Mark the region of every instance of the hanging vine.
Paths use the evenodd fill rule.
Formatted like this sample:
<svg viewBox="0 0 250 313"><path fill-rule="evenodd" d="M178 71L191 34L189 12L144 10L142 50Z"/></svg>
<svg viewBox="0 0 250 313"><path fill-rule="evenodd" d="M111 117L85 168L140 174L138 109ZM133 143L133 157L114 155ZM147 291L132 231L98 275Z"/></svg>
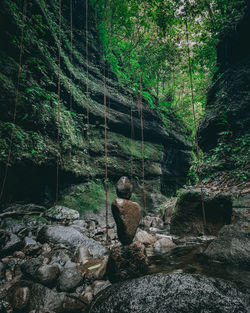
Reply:
<svg viewBox="0 0 250 313"><path fill-rule="evenodd" d="M132 183L133 180L133 159L132 148L134 136L134 130L133 113L132 106L131 104L130 115L130 151L131 149L130 158L130 177Z"/></svg>
<svg viewBox="0 0 250 313"><path fill-rule="evenodd" d="M58 127L57 138L58 152L57 157L56 176L56 200L55 198L56 203L58 202L59 188L59 167L61 150L60 143L60 130L61 114L60 110L61 92L61 33L62 15L61 0L59 0L59 24L58 53L58 93L57 112L57 123Z"/></svg>
<svg viewBox="0 0 250 313"><path fill-rule="evenodd" d="M139 103L139 111L140 117L141 135L141 145L142 163L142 183L143 201L144 209L146 209L146 200L145 181L145 164L144 159L145 155L144 148L144 131L143 114L142 95L142 85L141 74L140 77L140 84Z"/></svg>
<svg viewBox="0 0 250 313"><path fill-rule="evenodd" d="M200 173L201 172L200 167L200 156L198 139L197 134L197 122L195 109L194 96L193 80L192 75L191 61L190 50L190 45L189 36L188 25L187 20L185 20L186 30L186 36L188 52L188 64L190 81L191 91L191 97L193 116L194 126L195 136L195 140L197 159L197 170L201 192L202 215L203 219L204 231L206 227L206 217L204 199L204 195L203 186Z"/></svg>
<svg viewBox="0 0 250 313"><path fill-rule="evenodd" d="M19 95L20 79L22 68L23 47L24 35L24 29L26 16L27 8L27 0L24 0L23 3L22 17L21 32L20 50L19 53L18 72L17 77L16 92L14 105L13 120L13 126L11 132L9 148L7 160L3 179L2 184L0 196L0 202L3 196L6 182L8 173L8 170L10 162L11 157L14 134L14 133L16 121L17 107L19 100Z"/></svg>
<svg viewBox="0 0 250 313"><path fill-rule="evenodd" d="M85 13L85 17L86 27L85 25L86 31L86 53L85 51L86 55L86 98L87 116L87 136L88 152L89 154L89 133L90 129L89 110L89 62L88 57L89 59L88 44L89 44L88 41L88 0L86 0L86 2L85 9L86 9Z"/></svg>
<svg viewBox="0 0 250 313"><path fill-rule="evenodd" d="M104 64L104 115L105 131L104 129L105 137L105 208L106 226L106 240L107 244L109 240L108 233L108 157L107 132L107 98L106 91L107 93L106 86L106 80L105 61Z"/></svg>
<svg viewBox="0 0 250 313"><path fill-rule="evenodd" d="M72 55L73 49L73 13L72 0L70 0L70 60L71 64L73 63L73 59ZM70 118L71 128L73 131L73 125L72 110L73 112L72 103L72 82L72 70L70 73L70 108ZM70 145L70 160L72 157L72 145Z"/></svg>

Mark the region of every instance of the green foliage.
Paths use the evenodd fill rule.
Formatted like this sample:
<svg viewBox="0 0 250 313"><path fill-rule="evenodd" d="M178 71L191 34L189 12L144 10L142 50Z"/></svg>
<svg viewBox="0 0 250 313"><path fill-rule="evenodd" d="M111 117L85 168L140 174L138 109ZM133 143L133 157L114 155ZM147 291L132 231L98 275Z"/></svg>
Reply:
<svg viewBox="0 0 250 313"><path fill-rule="evenodd" d="M238 135L234 134L232 131L228 130L220 133L216 147L204 155L203 166L203 174L207 177L212 176L213 172L216 171L221 170L226 167L231 176L237 180L241 182L248 180L250 175L249 171L250 147L250 134ZM205 171L208 167L209 172Z"/></svg>
<svg viewBox="0 0 250 313"><path fill-rule="evenodd" d="M96 180L83 185L79 185L73 188L69 193L65 193L63 197L59 202L59 204L63 205L70 208L77 210L81 213L87 210L97 211L101 209L105 206L105 190L103 182L100 180ZM109 205L115 197L115 188L113 184L110 181L108 184L108 191Z"/></svg>
<svg viewBox="0 0 250 313"><path fill-rule="evenodd" d="M30 219L32 219L38 224L49 224L48 220L45 218L41 216L31 216Z"/></svg>
<svg viewBox="0 0 250 313"><path fill-rule="evenodd" d="M216 46L220 34L236 24L244 12L246 1L242 0L232 1L221 0L205 1L184 1L163 2L159 0L150 1L128 0L100 0L94 4L97 12L99 33L104 49L103 53L112 70L116 75L120 84L130 88L138 95L140 88L140 80L142 84L142 94L151 107L156 108L160 115L166 115L173 110L191 131L195 132L193 118L190 81L188 67L187 43L185 21L188 23L189 43L191 62L191 68L194 88L195 104L195 109L198 120L202 117L206 100L206 91L211 87L211 79L216 69ZM226 117L221 116L223 123ZM157 100L151 96L156 96Z"/></svg>

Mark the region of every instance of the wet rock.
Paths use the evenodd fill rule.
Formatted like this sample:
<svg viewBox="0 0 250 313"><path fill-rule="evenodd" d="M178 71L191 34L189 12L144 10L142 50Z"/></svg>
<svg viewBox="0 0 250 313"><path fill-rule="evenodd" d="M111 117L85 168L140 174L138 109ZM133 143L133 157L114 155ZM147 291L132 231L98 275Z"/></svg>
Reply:
<svg viewBox="0 0 250 313"><path fill-rule="evenodd" d="M84 290L84 293L91 292L93 292L93 290L91 286L87 285Z"/></svg>
<svg viewBox="0 0 250 313"><path fill-rule="evenodd" d="M5 278L7 282L11 281L13 278L13 272L11 270L7 269L5 273Z"/></svg>
<svg viewBox="0 0 250 313"><path fill-rule="evenodd" d="M203 229L203 219L201 201L201 193L200 189L193 189L184 191L177 200L175 208L174 213L171 220L170 229L171 234L180 235L190 235L197 236L203 234L204 230L207 235L217 235L220 229L226 224L230 224L231 220L232 212L232 202L230 196L222 193L218 194L208 189L203 189L204 195L204 200L206 220L206 230Z"/></svg>
<svg viewBox="0 0 250 313"><path fill-rule="evenodd" d="M46 217L48 217L52 219L60 221L65 220L74 220L79 219L80 215L78 211L62 206L54 206L46 211Z"/></svg>
<svg viewBox="0 0 250 313"><path fill-rule="evenodd" d="M10 260L10 258L9 257L5 257L1 259L2 262L5 266Z"/></svg>
<svg viewBox="0 0 250 313"><path fill-rule="evenodd" d="M136 241L140 241L142 244L147 245L152 245L156 242L156 238L150 234L145 231L141 230L136 233L135 238Z"/></svg>
<svg viewBox="0 0 250 313"><path fill-rule="evenodd" d="M50 289L38 284L33 284L31 291L31 295L33 296L30 306L30 309L40 309L52 311L57 312L78 312L86 308L86 304L82 302L79 298L62 293L58 293Z"/></svg>
<svg viewBox="0 0 250 313"><path fill-rule="evenodd" d="M24 240L24 245L27 246L32 245L36 245L37 243L35 240L30 237L25 237Z"/></svg>
<svg viewBox="0 0 250 313"><path fill-rule="evenodd" d="M161 218L157 217L153 217L151 225L151 227L161 229L163 229L164 225L163 220Z"/></svg>
<svg viewBox="0 0 250 313"><path fill-rule="evenodd" d="M60 243L68 246L72 248L77 248L81 246L88 248L90 252L94 257L98 257L104 255L106 252L106 248L94 240L88 237L81 233L77 230L71 227L59 226L46 226L41 229L38 235L38 241L42 242L48 242L56 244Z"/></svg>
<svg viewBox="0 0 250 313"><path fill-rule="evenodd" d="M176 245L172 240L171 240L167 238L162 238L158 240L154 245L154 251L157 253L165 253L170 251L177 246Z"/></svg>
<svg viewBox="0 0 250 313"><path fill-rule="evenodd" d="M111 241L117 239L117 235L114 229L112 228L110 229L108 229L108 236Z"/></svg>
<svg viewBox="0 0 250 313"><path fill-rule="evenodd" d="M129 200L132 194L132 191L133 187L130 181L127 177L123 176L118 181L116 185L116 191L118 198L126 199Z"/></svg>
<svg viewBox="0 0 250 313"><path fill-rule="evenodd" d="M26 227L24 220L22 219L7 218L5 219L4 220L4 224L3 222L4 229L11 233L16 234L17 234L21 231L27 228Z"/></svg>
<svg viewBox="0 0 250 313"><path fill-rule="evenodd" d="M72 253L69 250L65 249L61 249L53 251L53 254L51 258L51 262L49 263L57 265L61 270L64 267L67 262L71 261L72 257Z"/></svg>
<svg viewBox="0 0 250 313"><path fill-rule="evenodd" d="M7 302L1 301L0 302L0 312L3 313L7 313L7 311L6 306Z"/></svg>
<svg viewBox="0 0 250 313"><path fill-rule="evenodd" d="M107 266L107 275L111 283L112 282L117 282L133 278L138 277L146 273L148 268L148 259L146 253L145 247L141 242L135 241L130 245L126 246L114 247L111 250Z"/></svg>
<svg viewBox="0 0 250 313"><path fill-rule="evenodd" d="M245 313L249 312L249 295L238 290L234 284L218 279L208 278L199 275L183 274L174 274L170 275L162 274L157 274L123 282L107 288L99 294L91 309L91 313L104 313L108 312L113 313L139 313L143 312L148 313L194 313L198 312L215 313L226 313L230 312Z"/></svg>
<svg viewBox="0 0 250 313"><path fill-rule="evenodd" d="M34 259L30 259L21 264L21 269L24 274L25 275L30 278L34 278L37 270L42 265L42 261L41 260L37 258L32 258Z"/></svg>
<svg viewBox="0 0 250 313"><path fill-rule="evenodd" d="M13 308L19 310L24 310L27 306L29 304L30 298L30 291L29 287L25 286L17 286L17 287L12 289L10 294L9 296L10 302Z"/></svg>
<svg viewBox="0 0 250 313"><path fill-rule="evenodd" d="M75 255L75 259L76 263L79 263L84 264L88 262L91 257L91 256L88 249L84 247L79 247L76 251Z"/></svg>
<svg viewBox="0 0 250 313"><path fill-rule="evenodd" d="M117 231L118 237L122 244L127 245L131 243L132 242L139 224L140 220L140 206L135 202L118 198L116 198L112 203L111 207L114 218L117 225Z"/></svg>
<svg viewBox="0 0 250 313"><path fill-rule="evenodd" d="M41 249L41 244L39 243L36 244L28 245L23 249L25 250L23 250L25 254L29 256L33 256L39 254Z"/></svg>
<svg viewBox="0 0 250 313"><path fill-rule="evenodd" d="M17 235L10 233L7 232L3 230L0 230L0 246L2 255L5 255L13 253L16 250L18 250L22 248L23 246L23 242L19 239Z"/></svg>
<svg viewBox="0 0 250 313"><path fill-rule="evenodd" d="M88 231L90 232L94 232L96 229L96 221L92 220L90 220L89 222L88 220L87 227Z"/></svg>
<svg viewBox="0 0 250 313"><path fill-rule="evenodd" d="M70 226L73 228L74 228L80 232L83 233L81 232L85 233L87 228L87 223L86 221L81 219L82 220L76 220L72 221L69 225Z"/></svg>
<svg viewBox="0 0 250 313"><path fill-rule="evenodd" d="M220 261L224 263L238 265L249 268L250 260L250 216L246 216L246 217L239 220L234 224L224 226L219 233L217 238L209 245L205 252L205 255L214 260Z"/></svg>
<svg viewBox="0 0 250 313"><path fill-rule="evenodd" d="M141 222L142 227L146 229L154 228L158 229L162 229L164 226L163 220L160 218L159 217L145 216Z"/></svg>
<svg viewBox="0 0 250 313"><path fill-rule="evenodd" d="M17 258L24 259L25 258L25 254L21 251L15 251L13 254L14 257Z"/></svg>
<svg viewBox="0 0 250 313"><path fill-rule="evenodd" d="M105 207L98 211L99 212L91 211L87 211L83 212L83 217L86 222L86 223L91 220L97 221L96 222L96 223L100 228L105 229L106 227L106 211ZM110 228L114 227L115 225L115 223L111 210L108 210L108 223Z"/></svg>
<svg viewBox="0 0 250 313"><path fill-rule="evenodd" d="M0 280L2 280L5 276L5 271L6 267L4 263L2 262L0 262Z"/></svg>
<svg viewBox="0 0 250 313"><path fill-rule="evenodd" d="M46 243L42 245L42 254L45 255L51 252L52 250L52 249L48 243Z"/></svg>
<svg viewBox="0 0 250 313"><path fill-rule="evenodd" d="M75 263L71 262L67 262L64 269L63 270L60 274L59 278L58 279L57 286L60 291L71 291L73 290L82 283L84 278L82 274L79 269L78 265Z"/></svg>
<svg viewBox="0 0 250 313"><path fill-rule="evenodd" d="M165 223L169 223L171 220L172 214L173 214L176 203L176 200L174 200L166 202L164 209L163 215L162 218Z"/></svg>
<svg viewBox="0 0 250 313"><path fill-rule="evenodd" d="M50 265L44 264L38 268L34 274L34 279L38 282L44 285L49 286L53 284L56 280L60 272L58 266L54 265Z"/></svg>
<svg viewBox="0 0 250 313"><path fill-rule="evenodd" d="M52 290L40 284L27 281L20 281L13 286L10 291L8 297L10 300L13 299L13 293L16 289L21 288L28 288L30 293L29 301L28 305L26 305L25 309L22 309L21 312L31 312L33 309L35 313L39 312L48 313L52 312L59 313L68 312L66 313L76 312L80 312L86 308L86 304L78 297L61 292L60 293Z"/></svg>
<svg viewBox="0 0 250 313"><path fill-rule="evenodd" d="M90 304L92 302L93 298L93 293L91 292L86 292L83 297L84 302L88 304Z"/></svg>
<svg viewBox="0 0 250 313"><path fill-rule="evenodd" d="M93 293L94 297L99 293L108 287L112 285L111 284L109 281L97 281L92 285L94 285L93 288Z"/></svg>
<svg viewBox="0 0 250 313"><path fill-rule="evenodd" d="M165 202L166 202L166 197L159 193L151 192L147 198L147 212L149 212L155 215L158 215L160 213L162 204Z"/></svg>

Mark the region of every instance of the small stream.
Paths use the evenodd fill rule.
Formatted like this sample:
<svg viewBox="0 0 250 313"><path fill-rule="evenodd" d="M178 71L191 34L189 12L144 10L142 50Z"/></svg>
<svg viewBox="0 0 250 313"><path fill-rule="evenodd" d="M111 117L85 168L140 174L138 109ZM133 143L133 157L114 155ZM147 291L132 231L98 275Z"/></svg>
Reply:
<svg viewBox="0 0 250 313"><path fill-rule="evenodd" d="M164 273L182 273L199 274L207 276L207 277L220 278L230 281L232 281L238 285L243 287L250 288L250 272L249 270L231 265L227 265L218 261L212 261L202 254L214 238L215 237L204 236L202 237L195 237L173 238L173 241L178 245L170 251L165 253L152 253L152 251L148 251L150 263L149 270L149 274ZM164 237L172 237L167 235Z"/></svg>

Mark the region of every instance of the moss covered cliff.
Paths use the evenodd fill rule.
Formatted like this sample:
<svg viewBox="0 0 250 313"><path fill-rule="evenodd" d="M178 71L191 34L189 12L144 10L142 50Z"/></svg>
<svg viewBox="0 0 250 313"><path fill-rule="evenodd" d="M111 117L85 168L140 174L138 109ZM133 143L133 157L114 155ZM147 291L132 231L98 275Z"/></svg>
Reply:
<svg viewBox="0 0 250 313"><path fill-rule="evenodd" d="M2 0L0 16L0 39L1 43L0 58L0 106L1 110L0 127L0 181L3 181L9 151L11 134L13 134L13 141L7 177L2 202L23 201L46 203L51 203L55 200L57 159L59 159L59 186L61 201L85 207L92 196L101 198L99 206L103 198L103 180L105 176L104 139L104 111L103 98L104 64L101 45L98 39L94 9L89 7L88 32L88 61L86 57L85 1L73 0L73 44L71 50L70 19L70 1L63 2L61 30L59 26L59 2L54 0L14 1ZM145 142L145 180L148 198L153 194L171 194L184 183L188 171L190 156L190 148L184 128L173 115L166 117L164 123L143 99L144 138ZM108 171L111 191L114 182L122 175L130 175L132 169L135 188L139 197L142 180L141 127L136 98L131 92L121 87L106 65L107 83L108 153ZM60 103L58 106L58 55L59 45L61 52L60 81ZM86 101L87 62L89 81L89 102ZM18 97L15 124L13 118L18 87ZM89 119L90 123L88 137L87 102L90 109ZM133 135L131 140L131 110L133 117ZM22 50L21 64L19 60L20 50ZM17 84L20 63L20 80Z"/></svg>
<svg viewBox="0 0 250 313"><path fill-rule="evenodd" d="M250 46L248 38L248 34L250 26L250 7L249 4L245 14L239 23L236 28L230 29L221 39L217 47L217 61L219 69L213 80L213 85L208 94L205 117L200 129L200 144L205 154L205 160L203 168L205 177L216 175L221 178L223 173L239 182L244 182L249 181L250 173L249 160L250 162L250 116L249 112L250 104Z"/></svg>

